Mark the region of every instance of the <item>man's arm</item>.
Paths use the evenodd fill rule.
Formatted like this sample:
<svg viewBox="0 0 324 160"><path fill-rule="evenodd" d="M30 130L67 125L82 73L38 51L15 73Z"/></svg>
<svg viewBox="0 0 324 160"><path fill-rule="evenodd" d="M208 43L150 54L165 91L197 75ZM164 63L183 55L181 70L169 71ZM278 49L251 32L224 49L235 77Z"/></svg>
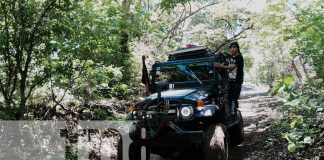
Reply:
<svg viewBox="0 0 324 160"><path fill-rule="evenodd" d="M227 66L220 64L222 63L215 62L214 61L213 66L217 68L221 68L230 70L234 70L237 66L236 64L231 64Z"/></svg>

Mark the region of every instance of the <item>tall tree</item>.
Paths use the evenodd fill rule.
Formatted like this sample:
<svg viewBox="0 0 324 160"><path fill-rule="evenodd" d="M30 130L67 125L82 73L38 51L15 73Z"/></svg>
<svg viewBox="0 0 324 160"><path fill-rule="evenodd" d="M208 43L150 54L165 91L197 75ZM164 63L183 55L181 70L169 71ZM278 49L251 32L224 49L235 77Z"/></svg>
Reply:
<svg viewBox="0 0 324 160"><path fill-rule="evenodd" d="M84 98L88 94L80 95L80 92L88 88L95 89L98 85L105 84L106 88L112 89L116 86L125 90L123 83L128 78L120 79L118 75L124 75L130 79L132 70L131 55L128 47L128 43L138 36L140 32L138 28L142 22L141 13L136 6L134 11L129 5L131 1L127 2L125 13L122 9L123 4L115 1L107 0L92 2L94 1L70 1L66 0L62 1L52 0L41 1L37 0L21 0L17 1L5 0L0 2L1 7L0 16L2 23L0 23L0 68L0 88L1 94L4 98L5 105L1 105L1 111L5 110L8 116L13 115L18 119L23 118L23 115L27 110L26 104L34 102L29 100L35 89L39 86L47 86L51 84L52 88L55 87L68 90L70 94L75 94ZM122 74L118 73L121 68ZM52 96L53 100L57 96Z"/></svg>
<svg viewBox="0 0 324 160"><path fill-rule="evenodd" d="M27 0L29 1L23 0L15 1L9 0L4 0L0 2L1 7L0 18L3 23L0 24L1 33L0 34L0 39L1 45L0 50L1 68L0 89L4 98L6 106L14 113L17 119L21 119L28 98L30 97L31 93L36 86L42 84L48 76L47 72L45 72L46 68L41 67L37 70L31 70L35 67L39 67L40 62L43 57L46 57L50 55L49 49L46 44L48 44L50 40L50 26L53 20L54 20L55 10L59 10L63 11L66 9L71 7L71 3L67 1L45 0L47 1ZM33 74L36 76L29 76Z"/></svg>

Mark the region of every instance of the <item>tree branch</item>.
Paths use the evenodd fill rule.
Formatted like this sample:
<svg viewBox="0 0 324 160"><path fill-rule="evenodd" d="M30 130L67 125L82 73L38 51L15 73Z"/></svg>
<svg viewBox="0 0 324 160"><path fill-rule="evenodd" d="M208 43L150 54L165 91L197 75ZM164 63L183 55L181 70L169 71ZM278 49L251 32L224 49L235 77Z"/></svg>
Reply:
<svg viewBox="0 0 324 160"><path fill-rule="evenodd" d="M25 97L28 98L31 94L35 87L43 83L43 81L49 77L49 74L45 73L44 77L37 81L33 84L31 84L31 88L30 86L27 96Z"/></svg>
<svg viewBox="0 0 324 160"><path fill-rule="evenodd" d="M233 29L233 27L229 20L222 18L219 19L215 21L224 21L229 25L230 29Z"/></svg>
<svg viewBox="0 0 324 160"><path fill-rule="evenodd" d="M297 13L293 12L291 8L286 4L285 5L288 9L288 10L294 17L298 22L302 22L298 16Z"/></svg>
<svg viewBox="0 0 324 160"><path fill-rule="evenodd" d="M161 42L157 47L158 48L160 48L163 44L166 39L171 38L173 38L169 36L172 31L173 33L175 29L176 30L178 28L179 24L180 24L186 20L188 18L194 15L200 11L208 7L219 3L220 2L214 2L212 3L211 3L200 8L193 12L189 11L191 12L186 16L178 20L172 28L168 31L167 35L163 38Z"/></svg>
<svg viewBox="0 0 324 160"><path fill-rule="evenodd" d="M29 39L29 47L27 51L27 57L24 69L24 71L27 75L29 65L31 61L32 55L31 57L32 53L32 50L35 44L34 41L35 35L38 30L38 28L41 24L44 18L48 12L52 7L55 4L56 0L52 0L43 11L40 15L33 29Z"/></svg>
<svg viewBox="0 0 324 160"><path fill-rule="evenodd" d="M232 38L227 39L222 43L215 49L215 52L220 51L218 50L227 44L232 41L237 40L241 38L244 38L242 37L238 37L247 30L251 29L253 28L253 24L252 24L246 28L242 29L243 30L233 36Z"/></svg>
<svg viewBox="0 0 324 160"><path fill-rule="evenodd" d="M15 10L16 1L15 0L9 3L12 5L7 10L7 5L9 5L2 1L1 3L1 7L3 16L4 23L3 30L5 37L4 51L2 51L5 63L4 70L5 76L6 74L5 78L0 78L4 80L5 81L1 81L1 91L3 95L6 102L6 105L10 105L11 101L12 102L11 98L13 94L16 89L18 76L17 73L17 67L13 67L16 65L13 62L12 58L12 54L10 50L10 38L11 40L9 29L10 18L10 14L11 12L12 16L16 22L16 23L13 23L14 30L13 39L13 43L14 45L16 41L17 31L17 22L19 22ZM19 49L19 45L15 45L15 47ZM17 42L18 43L20 43L20 41Z"/></svg>

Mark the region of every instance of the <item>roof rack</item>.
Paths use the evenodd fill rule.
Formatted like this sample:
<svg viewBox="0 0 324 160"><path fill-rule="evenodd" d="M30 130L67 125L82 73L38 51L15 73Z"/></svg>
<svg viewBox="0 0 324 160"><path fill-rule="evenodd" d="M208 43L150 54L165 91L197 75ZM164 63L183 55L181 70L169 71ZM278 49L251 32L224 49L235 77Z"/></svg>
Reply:
<svg viewBox="0 0 324 160"><path fill-rule="evenodd" d="M187 59L191 59L207 57L211 56L211 54L209 48L205 46L196 46L198 47L193 47L185 48L174 51L167 53L168 55L168 61L178 60Z"/></svg>

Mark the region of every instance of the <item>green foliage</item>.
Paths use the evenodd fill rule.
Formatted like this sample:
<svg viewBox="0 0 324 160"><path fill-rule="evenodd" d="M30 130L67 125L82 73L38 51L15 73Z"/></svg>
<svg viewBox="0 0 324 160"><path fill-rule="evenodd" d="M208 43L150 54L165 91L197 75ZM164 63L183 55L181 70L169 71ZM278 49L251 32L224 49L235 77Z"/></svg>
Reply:
<svg viewBox="0 0 324 160"><path fill-rule="evenodd" d="M190 1L191 0L162 0L161 4L160 4L162 9L167 10L169 11L173 9L179 4L185 5L184 4L186 3Z"/></svg>
<svg viewBox="0 0 324 160"><path fill-rule="evenodd" d="M286 120L289 124L289 126L286 126L287 130L282 136L288 141L288 148L289 152L294 152L309 146L308 149L312 148L312 145L319 140L320 132L318 126L320 122L319 118L319 114L316 110L324 107L323 102L324 98L321 96L321 92L323 89L323 84L321 83L322 79L309 79L304 83L299 85L296 83L291 75L286 75L281 81L277 81L274 85L272 90L284 104L280 109L283 114L289 118Z"/></svg>
<svg viewBox="0 0 324 160"><path fill-rule="evenodd" d="M141 35L141 31L145 28L145 17L142 17L142 11L136 6L131 20L125 19L123 11L118 3L110 1L103 1L103 4L97 6L96 2L84 1L79 3L79 6L75 8L75 12L69 12L55 25L64 26L64 30L68 30L69 34L70 35L58 37L54 39L56 49L59 49L59 53L60 58L65 59L69 58L72 59L78 58L84 60L90 59L96 63L100 63L106 65L111 65L116 67L120 67L124 78L124 76L129 76L123 80L128 80L133 76L132 55L123 49L124 46L128 47L128 44L120 44L124 41L125 35L126 34L127 40L125 43L129 42ZM59 29L58 34L61 32Z"/></svg>
<svg viewBox="0 0 324 160"><path fill-rule="evenodd" d="M249 72L253 65L254 60L253 57L249 56L244 56L244 68L245 72Z"/></svg>
<svg viewBox="0 0 324 160"><path fill-rule="evenodd" d="M0 85L1 95L4 99L5 105L4 111L9 114L17 119L23 118L24 113L27 109L26 104L33 90L37 87L45 83L49 76L48 68L42 62L48 60L52 51L50 45L51 37L52 39L51 27L58 19L58 12L64 14L65 12L73 7L74 3L67 0L65 1L48 1L50 0L40 1L33 0L27 1L13 1L5 0L0 2L0 17L1 21L0 26L0 68Z"/></svg>
<svg viewBox="0 0 324 160"><path fill-rule="evenodd" d="M273 81L275 73L275 69L274 66L267 64L266 64L259 66L259 67L257 71L257 76L259 83L266 84L270 85Z"/></svg>
<svg viewBox="0 0 324 160"><path fill-rule="evenodd" d="M270 26L277 31L283 39L285 44L289 47L289 52L292 57L300 56L305 62L310 63L317 73L319 77L324 78L324 73L323 69L324 67L322 61L324 58L324 52L323 48L324 44L324 34L323 29L324 27L323 4L321 0L314 0L306 2L299 0L293 2L285 0L280 1L276 2L269 6L268 11L267 17L269 17L264 19L264 24ZM294 43L294 45L289 45L290 41Z"/></svg>
<svg viewBox="0 0 324 160"><path fill-rule="evenodd" d="M116 84L112 90L112 94L117 97L120 98L125 98L125 97L129 92L128 86L124 84L117 84L117 86Z"/></svg>
<svg viewBox="0 0 324 160"><path fill-rule="evenodd" d="M286 75L283 80L283 81L286 86L290 86L294 80L292 75Z"/></svg>
<svg viewBox="0 0 324 160"><path fill-rule="evenodd" d="M297 22L294 26L285 28L283 31L284 34L286 34L286 39L296 39L296 47L292 49L291 54L295 56L302 56L306 61L311 63L318 74L322 79L324 76L324 69L323 71L324 66L322 62L324 58L324 48L323 50L324 42L324 27L323 4L321 0L314 0L309 6L305 7L301 7L301 2L295 4L296 11L295 15L296 15Z"/></svg>
<svg viewBox="0 0 324 160"><path fill-rule="evenodd" d="M322 61L324 58L323 48L324 44L323 35L324 22L323 9L323 5L321 0L297 0L295 1L283 0L277 1L269 1L266 9L262 12L255 15L254 20L256 29L253 34L257 37L257 44L261 52L262 61L258 62L258 66L257 73L259 81L271 84L274 79L272 77L281 77L284 75L289 74L299 78L297 79L301 81L306 77L312 77L313 73L316 72L316 77L323 78L323 69L324 67Z"/></svg>
<svg viewBox="0 0 324 160"><path fill-rule="evenodd" d="M8 118L17 117L23 118L22 116L28 110L27 106L36 104L30 97L37 97L35 90L40 86L47 86L44 93L45 98L39 98L39 102L47 101L60 96L51 94L55 94L58 92L47 92L60 89L80 100L87 101L98 97L99 88L111 91L107 94L121 98L125 97L129 93L126 84L137 75L134 71L133 57L128 50L129 43L140 36L145 28L147 19L147 15L143 14L141 7L137 4L132 3L128 11L123 10L121 2L105 0L99 2L95 1L49 1L51 0L39 1L34 0L28 1L9 1L5 0L0 2L0 17L1 21L0 26L1 31L0 34L0 82L1 99L4 99L4 105L0 108Z"/></svg>
<svg viewBox="0 0 324 160"><path fill-rule="evenodd" d="M54 62L53 67L57 68L53 70L60 72L53 75L52 80L52 85L62 88L67 90L75 96L89 100L93 99L98 98L100 90L110 90L120 86L120 83L122 79L122 74L120 69L110 66L105 66L98 63L94 63L93 61L89 60L80 60L76 59L71 62L69 69L63 71L58 68L63 68L64 63L60 62ZM119 95L119 99L128 94L119 90L111 93L107 93L111 97L117 94ZM123 86L127 88L125 84Z"/></svg>

